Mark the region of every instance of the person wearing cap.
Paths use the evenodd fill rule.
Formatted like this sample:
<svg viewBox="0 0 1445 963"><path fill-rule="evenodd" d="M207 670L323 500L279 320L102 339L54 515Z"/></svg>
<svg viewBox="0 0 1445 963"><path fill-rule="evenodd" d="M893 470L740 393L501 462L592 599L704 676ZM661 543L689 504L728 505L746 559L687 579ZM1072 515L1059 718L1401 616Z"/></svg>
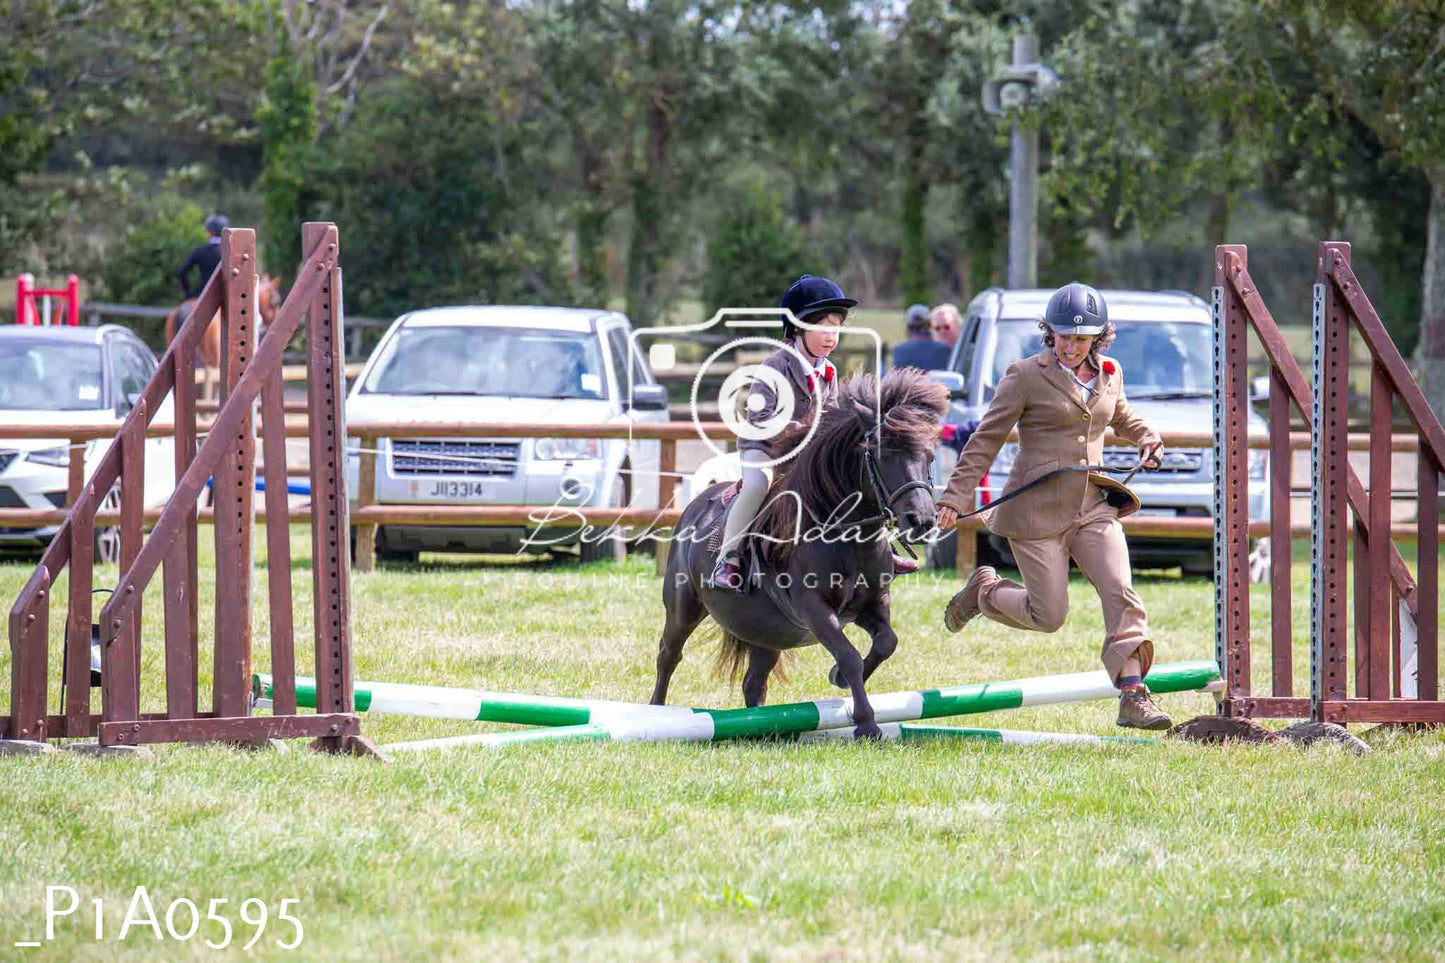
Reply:
<svg viewBox="0 0 1445 963"><path fill-rule="evenodd" d="M962 451L944 494L938 500L937 527L947 532L973 505L975 488L1016 426L1019 450L1000 500L1050 472L1058 473L984 515L990 530L1007 538L1025 584L1001 578L991 566L979 566L946 607L944 621L949 632L957 632L979 614L1014 628L1044 632L1058 631L1068 611L1069 557L1099 592L1106 630L1100 657L1121 695L1117 725L1145 729L1167 729L1171 719L1153 703L1144 680L1155 656L1144 607L1132 584L1128 548L1116 507L1085 470L1058 472L1060 468L1100 464L1106 428L1136 446L1145 467L1157 467L1163 451L1159 436L1126 402L1123 371L1116 359L1102 355L1116 335L1103 296L1092 287L1075 281L1052 294L1040 323L1045 345L1040 353L1012 364L999 384L992 402Z"/></svg>
<svg viewBox="0 0 1445 963"><path fill-rule="evenodd" d="M790 285L779 304L800 322L811 327L802 327L785 317L783 324L783 345L761 363L782 375L791 392L793 408L789 424L807 424L818 412L839 402L840 390L838 371L828 357L840 342L837 328L845 323L848 311L858 302L845 296L841 287L831 279L804 274ZM711 579L712 586L742 593L745 589L741 571L741 540L760 509L772 480L772 468L765 464L775 459L768 439L740 438L738 446L742 463L741 487L728 509L718 557ZM746 419L753 426L772 420L782 403L771 385L759 378L749 388ZM896 572L916 571L917 562L894 555Z"/></svg>
<svg viewBox="0 0 1445 963"><path fill-rule="evenodd" d="M960 334L962 318L957 306L951 303L943 303L933 308L931 314L931 328L933 336L936 340L945 345L951 350L956 343Z"/></svg>
<svg viewBox="0 0 1445 963"><path fill-rule="evenodd" d="M915 304L908 308L906 320L908 339L893 349L892 364L894 368L909 366L928 371L947 369L951 354L950 346L933 339L931 331L931 316L928 307L923 304Z"/></svg>
<svg viewBox="0 0 1445 963"><path fill-rule="evenodd" d="M220 262L221 258L220 244L222 231L229 226L229 220L222 214L212 214L205 219L204 225L209 235L207 242L197 247L192 251L176 274L181 283L186 300L193 299L198 297ZM193 287L190 283L189 276L193 270L199 271L199 282Z"/></svg>

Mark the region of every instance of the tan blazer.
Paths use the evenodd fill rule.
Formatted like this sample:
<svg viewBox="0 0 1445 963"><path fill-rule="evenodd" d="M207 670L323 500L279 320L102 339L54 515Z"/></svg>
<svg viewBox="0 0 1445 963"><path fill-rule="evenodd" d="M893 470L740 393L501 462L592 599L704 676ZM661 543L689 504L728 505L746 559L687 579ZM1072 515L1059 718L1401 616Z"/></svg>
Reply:
<svg viewBox="0 0 1445 963"><path fill-rule="evenodd" d="M1123 389L1123 371L1117 360L1100 356L1101 368L1113 367L1113 374L1100 371L1088 405L1080 399L1081 391L1050 349L1046 348L1038 354L1010 365L979 425L964 448L939 504L951 507L961 515L974 510L974 491L1012 430L1017 424L1020 450L1002 494L1006 494L1055 469L1069 465L1101 465L1105 429L1111 426L1118 436L1134 444L1158 444L1159 436L1128 406ZM1030 539L1056 537L1103 497L1084 472L1060 474L983 516L987 526L995 533L1009 538Z"/></svg>

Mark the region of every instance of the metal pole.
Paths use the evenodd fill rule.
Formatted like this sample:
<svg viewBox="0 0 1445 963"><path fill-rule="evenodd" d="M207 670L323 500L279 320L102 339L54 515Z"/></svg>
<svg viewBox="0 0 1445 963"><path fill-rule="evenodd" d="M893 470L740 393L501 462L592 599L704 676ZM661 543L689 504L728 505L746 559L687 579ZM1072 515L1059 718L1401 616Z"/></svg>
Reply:
<svg viewBox="0 0 1445 963"><path fill-rule="evenodd" d="M1012 129L1011 145L1010 220L1008 281L1009 289L1037 287L1037 175L1039 159L1039 132L1035 125L1015 119ZM1038 62L1037 36L1025 34L1013 37L1013 67Z"/></svg>

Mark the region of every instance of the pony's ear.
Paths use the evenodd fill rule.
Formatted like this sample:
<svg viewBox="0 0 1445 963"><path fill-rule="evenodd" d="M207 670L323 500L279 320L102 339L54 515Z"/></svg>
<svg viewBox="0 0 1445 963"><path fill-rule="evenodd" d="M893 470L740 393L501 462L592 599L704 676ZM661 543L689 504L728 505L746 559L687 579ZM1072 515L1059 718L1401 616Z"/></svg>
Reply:
<svg viewBox="0 0 1445 963"><path fill-rule="evenodd" d="M870 432L876 427L872 422L873 410L855 399L851 401L853 414L865 439Z"/></svg>

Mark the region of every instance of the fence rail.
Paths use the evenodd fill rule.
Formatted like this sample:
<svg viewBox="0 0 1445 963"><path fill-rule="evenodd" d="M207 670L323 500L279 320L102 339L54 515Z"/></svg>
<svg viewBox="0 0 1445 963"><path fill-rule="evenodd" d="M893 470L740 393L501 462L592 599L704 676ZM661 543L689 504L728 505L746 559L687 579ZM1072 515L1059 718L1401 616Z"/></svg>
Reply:
<svg viewBox="0 0 1445 963"><path fill-rule="evenodd" d="M676 523L680 509L567 508L564 515L548 519L544 505L382 505L375 503L377 444L382 438L525 438L554 437L653 440L661 442L659 506L672 505L678 479L677 443L697 439L699 426L709 440L734 441L734 433L722 422L623 423L606 425L521 423L499 424L416 421L392 422L360 421L347 424L348 437L362 442L359 479L350 521L357 529L356 565L366 571L374 565L375 533L377 525L424 524L492 526L575 527L579 516L592 526L666 527ZM1204 517L1133 516L1122 520L1126 533L1135 537L1206 539L1214 537L1213 520ZM115 426L25 425L0 426L0 438L67 438L72 445L115 436ZM68 514L66 509L0 509L0 528L60 524ZM1163 439L1168 448L1205 447L1212 444L1212 435L1194 432L1164 432ZM66 504L73 504L83 487L83 459L72 459ZM294 438L309 437L307 418L293 414L285 418L285 436ZM973 566L974 539L959 538L960 570L965 573ZM1418 451L1417 435L1397 435L1391 439L1392 451ZM1391 526L1392 539L1413 540L1416 530L1412 523ZM148 437L173 436L174 425L154 422L145 429ZM1361 433L1347 436L1350 450L1369 451L1370 435ZM1289 433L1288 448L1309 450L1308 433ZM1271 437L1261 434L1248 437L1249 448L1270 449ZM985 528L976 516L959 522L959 531L976 532ZM1269 523L1250 523L1250 536L1270 535ZM1291 525L1291 535L1309 535L1309 525ZM210 431L212 419L197 419L198 433ZM306 510L294 509L290 515L295 521L310 518ZM100 512L96 523L111 524L110 513ZM1109 444L1125 444L1110 431L1104 440ZM211 522L210 510L201 510L200 521ZM147 512L144 519L152 522L159 513ZM257 424L257 433L264 437L264 425ZM659 553L659 567L665 560L665 553ZM258 509L258 521L266 514Z"/></svg>

